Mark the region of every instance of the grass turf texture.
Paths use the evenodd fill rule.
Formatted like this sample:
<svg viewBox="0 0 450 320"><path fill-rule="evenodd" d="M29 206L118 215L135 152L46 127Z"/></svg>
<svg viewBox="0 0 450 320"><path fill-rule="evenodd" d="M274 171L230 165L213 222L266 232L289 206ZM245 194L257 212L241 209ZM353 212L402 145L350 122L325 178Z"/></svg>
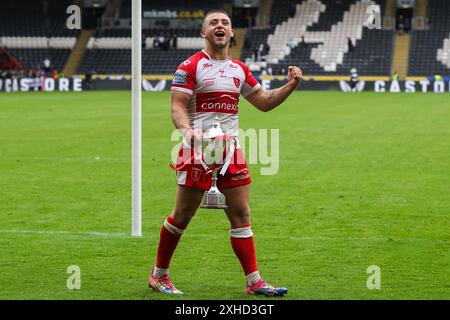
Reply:
<svg viewBox="0 0 450 320"><path fill-rule="evenodd" d="M242 128L280 128L280 170L276 176L260 176L258 166L250 166L253 179L251 199L252 221L261 274L271 283L289 287L289 294L283 299L444 299L450 297L450 172L450 109L448 94L349 94L334 92L296 92L280 108L268 113L260 113L243 100L240 107L240 124ZM176 286L186 293L179 297L159 295L146 287L147 274L154 262L160 226L174 204L175 188L174 172L168 168L171 149L175 143L169 140L172 129L169 110L169 93L145 93L143 102L143 238L131 238L130 200L131 100L129 92L86 92L82 93L29 93L0 95L0 200L0 299L256 299L245 294L244 278L240 266L231 249L226 218L222 212L200 209L182 239L172 261L171 275ZM66 287L68 265L78 265L81 269L81 290L70 291ZM381 269L381 290L368 290L366 285L368 265L378 265Z"/></svg>

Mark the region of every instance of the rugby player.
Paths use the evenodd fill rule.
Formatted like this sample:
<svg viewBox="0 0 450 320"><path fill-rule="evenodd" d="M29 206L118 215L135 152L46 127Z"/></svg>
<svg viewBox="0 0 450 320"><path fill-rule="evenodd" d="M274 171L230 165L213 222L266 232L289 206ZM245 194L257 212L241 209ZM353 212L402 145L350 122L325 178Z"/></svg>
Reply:
<svg viewBox="0 0 450 320"><path fill-rule="evenodd" d="M176 167L177 187L175 209L166 219L161 229L156 261L148 282L149 286L159 292L171 294L183 293L174 286L169 277L169 265L180 238L200 205L205 191L211 187L211 174L201 164L189 162L194 143L202 140L202 133L209 129L216 118L227 136L238 136L238 101L241 94L254 106L264 112L270 111L281 104L295 89L300 83L303 74L300 68L291 65L288 69L288 83L281 87L273 90L264 90L244 63L228 56L230 38L234 36L231 21L226 11L214 8L205 15L200 35L205 41L205 48L180 64L175 73L171 88L171 102L172 120L175 126L184 136L184 141ZM243 152L238 144L233 153L236 160L230 164L224 174L218 176L218 187L226 198L227 209L224 210L230 222L230 232L231 246L241 265L245 275L248 294L258 294L270 296L280 296L287 293L287 288L272 286L263 279L258 270L255 246L251 226L249 203L250 186L251 180Z"/></svg>

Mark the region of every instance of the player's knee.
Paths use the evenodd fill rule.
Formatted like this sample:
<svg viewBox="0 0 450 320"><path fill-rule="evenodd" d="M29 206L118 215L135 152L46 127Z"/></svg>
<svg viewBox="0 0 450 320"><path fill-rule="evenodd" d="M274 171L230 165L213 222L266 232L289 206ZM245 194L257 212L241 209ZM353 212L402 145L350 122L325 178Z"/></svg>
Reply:
<svg viewBox="0 0 450 320"><path fill-rule="evenodd" d="M195 209L191 208L188 206L183 206L181 207L176 207L173 212L173 216L176 222L186 225L190 222L195 213Z"/></svg>
<svg viewBox="0 0 450 320"><path fill-rule="evenodd" d="M184 225L188 225L190 221L192 218L192 216L185 216L178 214L175 212L174 211L173 216L174 220L178 223Z"/></svg>
<svg viewBox="0 0 450 320"><path fill-rule="evenodd" d="M236 216L244 218L246 218L250 216L250 209L248 205L246 204L239 207L234 210Z"/></svg>
<svg viewBox="0 0 450 320"><path fill-rule="evenodd" d="M239 208L234 208L230 213L230 220L232 227L238 227L242 226L247 225L250 223L250 210L248 206L243 206Z"/></svg>

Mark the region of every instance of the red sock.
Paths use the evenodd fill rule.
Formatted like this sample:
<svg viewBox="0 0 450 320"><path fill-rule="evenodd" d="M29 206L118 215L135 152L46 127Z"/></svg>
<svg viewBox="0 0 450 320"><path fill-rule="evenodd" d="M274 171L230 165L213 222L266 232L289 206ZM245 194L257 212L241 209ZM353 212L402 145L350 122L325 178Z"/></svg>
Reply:
<svg viewBox="0 0 450 320"><path fill-rule="evenodd" d="M186 225L181 225L175 222L171 216L168 216L163 225L160 232L160 239L158 247L156 263L156 267L165 269L168 268L173 254L177 246L182 234L186 227Z"/></svg>
<svg viewBox="0 0 450 320"><path fill-rule="evenodd" d="M250 225L230 230L230 235L231 243L233 250L235 254L238 258L244 271L245 275L258 271L255 246L254 242L253 235Z"/></svg>

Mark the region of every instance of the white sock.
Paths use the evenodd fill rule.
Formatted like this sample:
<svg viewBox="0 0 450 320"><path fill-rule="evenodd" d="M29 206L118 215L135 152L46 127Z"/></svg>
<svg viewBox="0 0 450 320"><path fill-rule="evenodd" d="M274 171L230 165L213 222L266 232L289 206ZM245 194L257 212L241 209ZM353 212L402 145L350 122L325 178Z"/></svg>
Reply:
<svg viewBox="0 0 450 320"><path fill-rule="evenodd" d="M159 268L155 266L153 271L152 275L157 278L160 278L165 275L169 273L169 269Z"/></svg>
<svg viewBox="0 0 450 320"><path fill-rule="evenodd" d="M259 280L260 282L261 278L259 271L256 271L251 273L247 275L246 276L246 281L248 285L255 285Z"/></svg>

